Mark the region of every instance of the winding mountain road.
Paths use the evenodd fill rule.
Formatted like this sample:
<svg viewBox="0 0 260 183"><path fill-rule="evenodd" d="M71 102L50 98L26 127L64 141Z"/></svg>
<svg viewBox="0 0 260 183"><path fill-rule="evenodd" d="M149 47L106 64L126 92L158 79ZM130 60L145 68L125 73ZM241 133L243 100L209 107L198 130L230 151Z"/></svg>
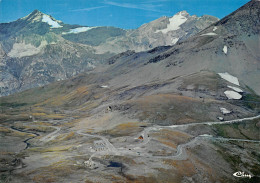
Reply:
<svg viewBox="0 0 260 183"><path fill-rule="evenodd" d="M199 125L210 125L208 126L219 124L228 124L237 123L245 121L248 121L260 118L260 115L256 115L258 116L244 118L240 119L231 120L218 122L202 122L192 123L180 125L176 125L166 126L167 128L171 127L169 128L185 127ZM163 128L165 127L163 126L159 126Z"/></svg>
<svg viewBox="0 0 260 183"><path fill-rule="evenodd" d="M226 124L237 123L239 122L248 121L260 118L260 115L257 115L257 116L239 119L226 121L218 122L209 122L193 123L181 125L161 126L155 126L146 128L138 135L142 135L143 139L142 143L135 145L130 145L129 148L136 149L149 143L150 139L149 135L150 131L155 131L166 128L175 128L192 126L197 125L205 125ZM153 157L164 158L169 158L177 160L185 160L187 157L186 153L185 148L194 144L199 140L201 139L210 138L216 140L230 141L247 142L256 143L260 143L260 141L258 140L237 139L229 138L215 137L208 135L200 135L195 137L187 143L178 145L176 154L172 156L154 156L150 155ZM107 155L112 153L113 154L117 155L121 154L136 155L136 153L134 152L130 152L124 149L118 149L113 146L109 141L108 139L102 136L89 134L81 132L81 129L76 132L81 135L98 138L105 142L108 151L104 151L93 153L89 159L91 161L94 156L101 155Z"/></svg>
<svg viewBox="0 0 260 183"><path fill-rule="evenodd" d="M239 119L220 122L209 122L193 123L180 125L162 126L158 126L148 127L143 130L139 135L142 135L143 139L143 140L140 144L134 145L129 145L128 147L134 150L132 151L129 151L123 148L115 148L113 144L111 144L107 138L103 136L90 134L86 133L83 133L81 129L76 132L80 135L87 136L93 138L97 138L101 139L104 143L106 147L106 150L101 151L93 153L89 159L90 162L94 156L103 155L120 155L124 154L137 156L137 152L133 151L136 150L141 147L147 144L150 140L149 133L152 131L157 131L161 129L170 128L170 129L175 128L185 127L199 125L206 125L227 124L236 123L246 121L248 121L260 118L260 115L257 115L257 116ZM187 143L178 145L176 149L177 151L175 155L167 156L154 156L150 155L146 152L145 155L153 157L164 158L169 158L179 160L183 160L187 158L185 148L194 144L199 140L202 139L206 139L208 138L216 140L227 141L249 142L254 143L260 143L260 141L259 140L237 139L232 138L214 137L210 135L200 135L195 137ZM55 129L55 131L39 139L42 142L47 142L52 140L56 138L56 134L61 130L61 127L51 126L47 126ZM24 141L27 145L27 149L29 145L28 141L33 138L32 137ZM16 131L19 129L14 129L14 127L11 127L12 130L16 130ZM35 126L38 127L43 125L30 125ZM27 133L29 132L19 130L21 132ZM33 135L38 136L39 134L35 134Z"/></svg>

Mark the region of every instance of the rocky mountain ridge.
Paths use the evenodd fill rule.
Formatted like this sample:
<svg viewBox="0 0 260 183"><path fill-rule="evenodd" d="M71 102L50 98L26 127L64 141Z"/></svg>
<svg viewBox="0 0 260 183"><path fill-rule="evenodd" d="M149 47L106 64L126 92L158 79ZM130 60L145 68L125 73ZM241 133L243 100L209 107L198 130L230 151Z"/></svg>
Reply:
<svg viewBox="0 0 260 183"><path fill-rule="evenodd" d="M15 92L47 84L54 81L61 80L72 77L80 73L92 70L99 63L104 59L127 50L133 50L137 51L146 50L158 46L168 44L174 44L175 42L169 41L174 34L177 40L184 39L201 30L217 20L217 18L206 16L200 18L193 16L189 16L187 12L181 12L172 17L173 19L177 15L177 19L169 24L170 18L165 17L154 21L143 26L136 30L125 30L113 27L87 27L76 25L69 25L37 10L30 14L13 22L0 24L0 82L0 86L1 96L8 95ZM186 21L175 30L170 30L164 33L160 32L169 26L178 23L181 17Z"/></svg>
<svg viewBox="0 0 260 183"><path fill-rule="evenodd" d="M185 11L181 11L171 17L162 17L151 22L143 25L135 30L128 30L125 36L120 36L105 43L99 46L103 52L111 49L115 51L122 49L126 50L145 51L160 46L171 46L175 44L179 41L182 41L204 29L210 25L218 20L216 17L205 15L201 17L197 17L196 15L191 16Z"/></svg>

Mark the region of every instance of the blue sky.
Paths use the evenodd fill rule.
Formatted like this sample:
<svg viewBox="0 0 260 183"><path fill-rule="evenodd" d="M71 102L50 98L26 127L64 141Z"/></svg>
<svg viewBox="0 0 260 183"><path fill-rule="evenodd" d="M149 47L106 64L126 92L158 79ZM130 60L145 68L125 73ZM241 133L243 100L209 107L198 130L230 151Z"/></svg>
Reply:
<svg viewBox="0 0 260 183"><path fill-rule="evenodd" d="M30 13L36 8L44 13L52 15L55 18L69 24L77 24L91 26L113 26L127 29L136 28L145 23L147 23L162 16L171 16L180 11L185 10L192 15L196 14L199 16L207 14L222 18L248 2L250 0L0 0L0 23L9 22L25 16Z"/></svg>

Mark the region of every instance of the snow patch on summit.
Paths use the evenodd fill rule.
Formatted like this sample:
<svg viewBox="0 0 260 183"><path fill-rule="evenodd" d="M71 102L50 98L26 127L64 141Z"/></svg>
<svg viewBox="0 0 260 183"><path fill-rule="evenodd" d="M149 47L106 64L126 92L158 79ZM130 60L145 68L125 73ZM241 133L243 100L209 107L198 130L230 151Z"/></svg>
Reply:
<svg viewBox="0 0 260 183"><path fill-rule="evenodd" d="M211 32L210 33L206 33L199 36L216 36L218 34Z"/></svg>
<svg viewBox="0 0 260 183"><path fill-rule="evenodd" d="M172 38L172 44L176 44L179 39L180 38Z"/></svg>
<svg viewBox="0 0 260 183"><path fill-rule="evenodd" d="M170 18L169 19L170 23L167 26L167 28L161 30L157 30L156 33L161 32L165 34L166 33L170 31L172 31L180 29L180 25L181 25L187 21L187 18L184 16L182 16L186 13L181 12L177 14Z"/></svg>
<svg viewBox="0 0 260 183"><path fill-rule="evenodd" d="M224 73L218 73L220 76L222 78L229 82L239 86L239 82L237 77L233 76L226 72Z"/></svg>
<svg viewBox="0 0 260 183"><path fill-rule="evenodd" d="M234 91L228 91L230 90L224 92L224 93L228 99L233 99L238 100L242 98L242 97L243 96L238 93Z"/></svg>
<svg viewBox="0 0 260 183"><path fill-rule="evenodd" d="M101 88L108 88L108 86L106 85L102 85Z"/></svg>
<svg viewBox="0 0 260 183"><path fill-rule="evenodd" d="M69 32L64 32L61 34L72 34L72 33L76 34L88 31L97 27L77 27L79 28L72 29L71 28Z"/></svg>
<svg viewBox="0 0 260 183"><path fill-rule="evenodd" d="M50 16L46 15L43 15L42 20L42 22L44 22L50 25L52 29L53 28L60 28L64 26L62 26L57 22L51 19Z"/></svg>
<svg viewBox="0 0 260 183"><path fill-rule="evenodd" d="M229 86L226 87L230 88L239 93L243 93L243 89L242 91L240 88L227 85Z"/></svg>
<svg viewBox="0 0 260 183"><path fill-rule="evenodd" d="M198 136L205 137L214 137L212 135L208 134L203 134Z"/></svg>
<svg viewBox="0 0 260 183"><path fill-rule="evenodd" d="M222 114L230 114L232 112L223 107L221 107L220 110Z"/></svg>
<svg viewBox="0 0 260 183"><path fill-rule="evenodd" d="M225 45L224 44L223 51L226 55L227 53L228 49L227 51L227 46Z"/></svg>

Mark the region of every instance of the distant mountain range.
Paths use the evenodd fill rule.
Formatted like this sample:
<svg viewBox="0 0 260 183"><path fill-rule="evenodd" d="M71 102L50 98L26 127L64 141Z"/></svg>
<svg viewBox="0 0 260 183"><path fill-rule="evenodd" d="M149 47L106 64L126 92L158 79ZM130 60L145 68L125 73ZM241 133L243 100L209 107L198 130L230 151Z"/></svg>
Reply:
<svg viewBox="0 0 260 183"><path fill-rule="evenodd" d="M201 17L191 16L185 11L180 12L172 17L163 17L142 26L135 30L128 30L112 27L87 27L76 25L68 25L56 19L37 10L27 16L13 22L0 24L0 96L8 95L18 91L22 91L31 88L44 85L54 81L66 79L74 76L80 73L91 70L104 60L114 55L128 50L141 51L145 51L160 46L169 45L173 45L188 38L202 30L218 20L216 17L206 15Z"/></svg>
<svg viewBox="0 0 260 183"><path fill-rule="evenodd" d="M102 53L111 52L115 53L119 53L123 51L131 50L140 51L146 51L153 48L160 46L173 45L180 41L184 40L189 37L199 32L218 20L218 18L212 16L206 15L201 17L197 17L196 15L191 16L185 11L183 11L178 13L172 17L163 17L143 25L137 29L133 30L126 30L123 35L119 36L114 36L110 38L105 40L105 42L100 42L100 44L96 45L97 52ZM92 29L93 33L94 33L95 29Z"/></svg>
<svg viewBox="0 0 260 183"><path fill-rule="evenodd" d="M260 93L260 74L259 70L260 66L260 47L259 43L260 37L260 1L253 0L229 15L196 34L170 47L158 47L145 52L122 55L109 61L112 65L107 72L113 74L114 78L109 81L110 85L115 86L122 84L129 87L138 86L145 83L158 82L156 81L164 82L172 78L181 77L204 71L208 71L216 73L223 73L227 72L239 79L241 87L250 88L259 95Z"/></svg>

